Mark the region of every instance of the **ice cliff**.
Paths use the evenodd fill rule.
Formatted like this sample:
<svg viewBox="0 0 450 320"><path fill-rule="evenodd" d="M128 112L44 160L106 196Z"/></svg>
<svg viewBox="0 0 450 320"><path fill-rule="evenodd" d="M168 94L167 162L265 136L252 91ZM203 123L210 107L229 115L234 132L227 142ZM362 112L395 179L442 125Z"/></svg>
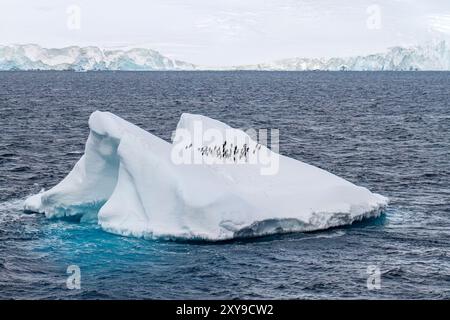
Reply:
<svg viewBox="0 0 450 320"><path fill-rule="evenodd" d="M86 47L71 46L71 47L47 49L34 44L21 45L0 46L0 70L69 70L78 71L111 70L146 71L155 70L190 70L196 68L193 64L171 59L162 55L158 52L150 49L137 48L128 50L112 50L102 49L94 46Z"/></svg>
<svg viewBox="0 0 450 320"><path fill-rule="evenodd" d="M196 65L168 58L153 50L149 49L138 48L127 50L114 50L102 49L94 46L86 47L73 46L59 49L48 49L32 44L22 45L0 46L0 70L73 70L77 71L110 70L146 71L155 70L231 70L292 71L311 71L316 70L339 71L345 70L358 71L400 71L423 70L450 71L450 46L444 41L434 41L424 44L411 47L393 47L384 52L358 56L322 58L293 58L264 63L229 67Z"/></svg>

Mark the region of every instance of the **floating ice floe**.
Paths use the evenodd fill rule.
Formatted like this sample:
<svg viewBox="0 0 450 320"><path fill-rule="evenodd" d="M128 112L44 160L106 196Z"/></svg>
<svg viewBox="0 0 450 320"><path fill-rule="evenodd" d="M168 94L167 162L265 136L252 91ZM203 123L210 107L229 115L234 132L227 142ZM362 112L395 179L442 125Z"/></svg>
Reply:
<svg viewBox="0 0 450 320"><path fill-rule="evenodd" d="M364 218L378 216L387 205L388 199L349 182L324 170L278 154L259 144L243 131L234 129L223 123L200 115L182 114L171 143L165 141L111 113L95 111L89 119L90 132L83 155L69 174L58 184L49 190L30 197L24 203L24 210L43 213L48 217L76 217L84 221L97 221L104 230L117 234L153 238L158 237L192 239L219 240L300 231L311 231L349 224ZM199 139L197 130L208 133L208 137Z"/></svg>

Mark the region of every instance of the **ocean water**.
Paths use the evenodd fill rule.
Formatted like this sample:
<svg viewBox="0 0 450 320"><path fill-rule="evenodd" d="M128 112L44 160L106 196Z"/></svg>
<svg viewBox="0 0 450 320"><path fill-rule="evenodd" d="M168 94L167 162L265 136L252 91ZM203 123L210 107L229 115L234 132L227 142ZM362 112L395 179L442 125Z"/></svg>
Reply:
<svg viewBox="0 0 450 320"><path fill-rule="evenodd" d="M187 299L338 298L449 299L450 292L450 72L189 72L0 72L0 299ZM93 224L47 219L39 214L25 214L21 208L23 199L43 188L49 189L65 176L82 154L88 132L87 119L94 110L111 111L151 132L168 140L182 112L200 113L241 128L276 128L280 130L280 152L332 172L391 199L390 206L380 218L368 220L345 227L310 233L299 233L217 243L134 239L106 233ZM67 267L75 264L81 269L81 289L69 290L66 285ZM380 289L368 290L368 268L380 271Z"/></svg>

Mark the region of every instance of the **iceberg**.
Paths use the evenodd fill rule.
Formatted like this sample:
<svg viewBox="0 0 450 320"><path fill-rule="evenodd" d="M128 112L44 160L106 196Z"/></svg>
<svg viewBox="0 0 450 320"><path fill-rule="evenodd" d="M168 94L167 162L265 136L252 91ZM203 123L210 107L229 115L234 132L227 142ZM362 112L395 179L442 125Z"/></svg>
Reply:
<svg viewBox="0 0 450 320"><path fill-rule="evenodd" d="M183 114L174 133L171 144L111 113L96 111L90 116L89 123L90 132L84 154L71 171L60 183L48 190L25 199L24 210L43 213L49 218L73 218L97 223L106 231L121 235L151 238L221 240L245 237L253 237L279 233L311 231L350 224L363 218L379 216L388 203L388 199L319 168L279 154L258 143L246 132L232 128L221 122L201 115ZM204 132L214 133L206 139L197 139L199 127ZM231 152L225 151L225 145L230 146Z"/></svg>

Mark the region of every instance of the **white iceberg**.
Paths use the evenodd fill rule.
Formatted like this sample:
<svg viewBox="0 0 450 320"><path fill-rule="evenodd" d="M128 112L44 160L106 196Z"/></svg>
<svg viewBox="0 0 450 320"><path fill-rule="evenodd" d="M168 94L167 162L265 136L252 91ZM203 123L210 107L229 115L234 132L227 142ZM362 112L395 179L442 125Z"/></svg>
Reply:
<svg viewBox="0 0 450 320"><path fill-rule="evenodd" d="M218 121L200 115L182 114L171 144L110 113L95 111L89 119L90 134L86 144L85 153L65 179L51 189L28 198L24 205L24 210L44 213L48 217L76 217L85 220L97 221L104 230L117 234L153 238L157 237L172 238L218 240L300 231L312 231L348 224L364 218L378 216L388 203L388 199L316 167L274 153L264 146L259 145L241 130L233 129ZM242 158L224 163L216 160L214 154L205 153L203 148L223 143L230 139L229 132L232 140L240 148L248 146L254 155L266 155L266 159L278 159L278 168L273 174L263 174L267 163L251 163ZM199 124L205 129L212 129L228 140L210 140L210 145L192 139L186 146L186 134L193 134ZM203 159L201 163L179 163L175 157L181 154Z"/></svg>

